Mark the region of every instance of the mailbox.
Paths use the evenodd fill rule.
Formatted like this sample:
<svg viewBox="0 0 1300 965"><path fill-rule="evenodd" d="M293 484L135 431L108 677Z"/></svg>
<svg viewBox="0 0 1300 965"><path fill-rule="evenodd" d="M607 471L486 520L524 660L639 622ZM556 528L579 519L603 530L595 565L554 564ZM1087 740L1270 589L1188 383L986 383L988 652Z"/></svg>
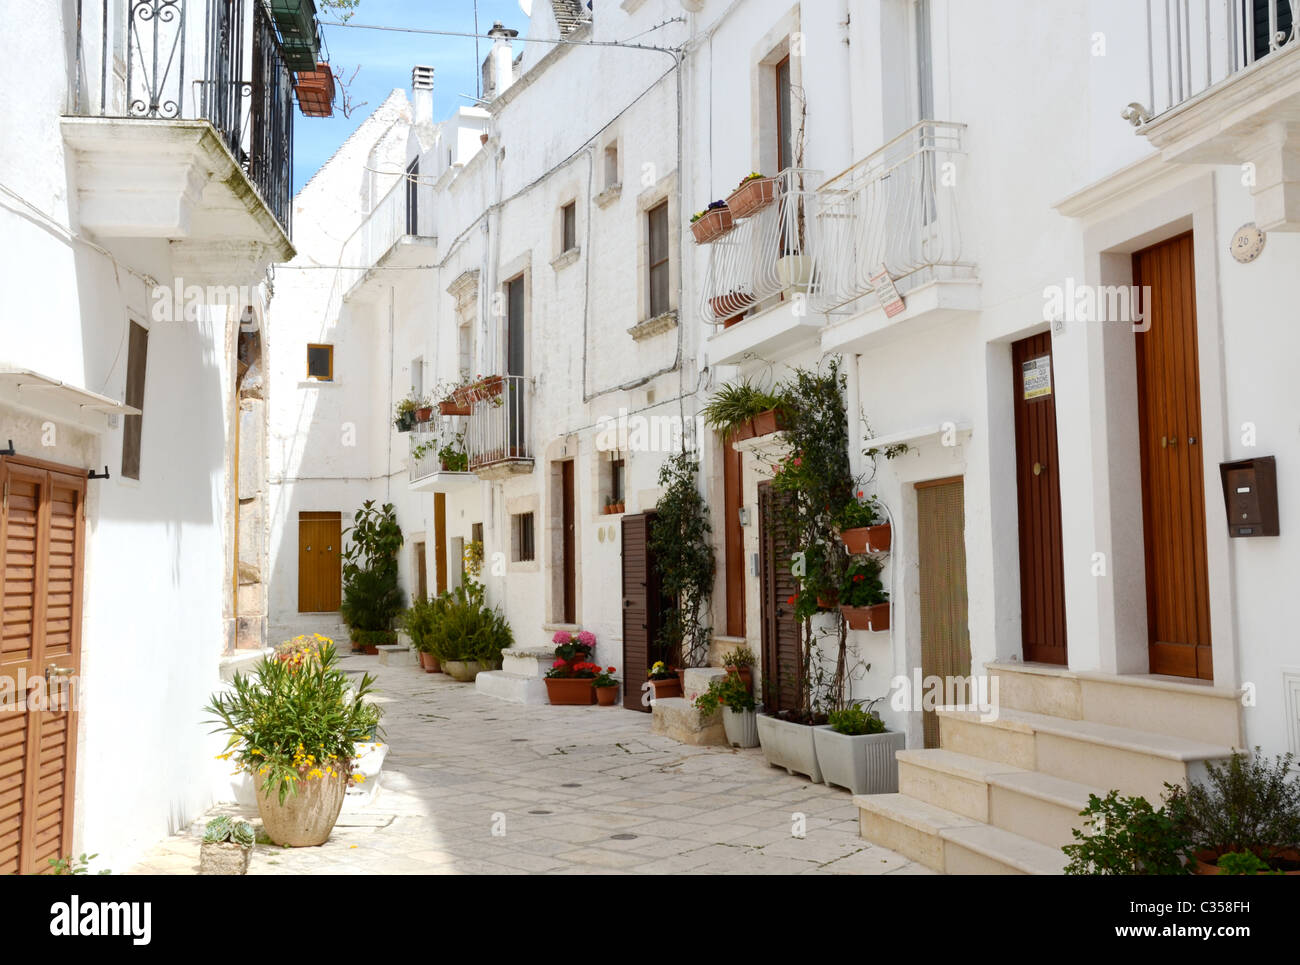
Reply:
<svg viewBox="0 0 1300 965"><path fill-rule="evenodd" d="M1275 457L1269 456L1221 464L1220 468L1230 537L1279 536L1279 522Z"/></svg>

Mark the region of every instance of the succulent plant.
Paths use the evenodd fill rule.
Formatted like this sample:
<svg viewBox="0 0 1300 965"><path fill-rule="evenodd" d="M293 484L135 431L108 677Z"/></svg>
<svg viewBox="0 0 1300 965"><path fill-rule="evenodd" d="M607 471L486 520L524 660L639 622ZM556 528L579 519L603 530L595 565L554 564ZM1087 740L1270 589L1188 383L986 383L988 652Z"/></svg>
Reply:
<svg viewBox="0 0 1300 965"><path fill-rule="evenodd" d="M250 823L242 821L236 821L229 816L223 815L214 818L208 822L204 832L203 843L208 844L218 844L230 842L244 848L252 848L255 843L255 831Z"/></svg>

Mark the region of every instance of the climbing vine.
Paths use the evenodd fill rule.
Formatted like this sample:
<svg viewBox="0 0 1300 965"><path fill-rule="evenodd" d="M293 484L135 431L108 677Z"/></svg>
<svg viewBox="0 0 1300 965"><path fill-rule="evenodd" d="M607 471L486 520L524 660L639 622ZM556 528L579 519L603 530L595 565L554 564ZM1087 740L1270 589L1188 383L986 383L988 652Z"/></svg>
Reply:
<svg viewBox="0 0 1300 965"><path fill-rule="evenodd" d="M716 569L707 507L698 487L699 464L691 452L683 451L672 455L660 469L659 484L663 489L650 530L649 545L664 592L677 601L677 606L667 613L658 642L663 652L679 658L683 665L689 667L701 666L706 658L711 631L707 615Z"/></svg>

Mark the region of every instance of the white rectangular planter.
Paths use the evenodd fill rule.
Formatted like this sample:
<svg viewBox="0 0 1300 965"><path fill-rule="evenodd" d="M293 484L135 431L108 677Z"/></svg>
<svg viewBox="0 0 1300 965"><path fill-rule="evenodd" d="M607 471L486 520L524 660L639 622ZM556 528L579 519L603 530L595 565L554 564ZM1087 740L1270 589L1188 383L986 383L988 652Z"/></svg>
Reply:
<svg viewBox="0 0 1300 965"><path fill-rule="evenodd" d="M728 744L733 747L742 748L751 748L759 746L759 740L756 721L757 715L753 710L741 711L736 711L725 705L722 709L724 729Z"/></svg>
<svg viewBox="0 0 1300 965"><path fill-rule="evenodd" d="M895 752L906 748L905 733L887 731L879 734L847 735L836 732L828 724L813 728L817 755L825 783L843 787L855 794L871 794L894 793L898 792L898 771Z"/></svg>
<svg viewBox="0 0 1300 965"><path fill-rule="evenodd" d="M783 767L790 773L805 774L818 784L824 780L819 765L814 738L817 727L783 721L761 713L756 719L759 739L765 759L769 765Z"/></svg>

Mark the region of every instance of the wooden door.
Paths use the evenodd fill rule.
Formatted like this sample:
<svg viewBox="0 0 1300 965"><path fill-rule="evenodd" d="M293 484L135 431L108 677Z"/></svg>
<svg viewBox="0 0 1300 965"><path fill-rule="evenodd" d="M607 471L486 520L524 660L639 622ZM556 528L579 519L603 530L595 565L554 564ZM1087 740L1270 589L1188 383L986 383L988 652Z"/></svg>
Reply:
<svg viewBox="0 0 1300 965"><path fill-rule="evenodd" d="M299 612L333 612L338 610L341 602L341 514L337 512L299 512Z"/></svg>
<svg viewBox="0 0 1300 965"><path fill-rule="evenodd" d="M1059 470L1055 406L1055 384L1050 333L1046 332L1012 343L1017 493L1018 502L1022 645L1023 660L1065 665L1067 657Z"/></svg>
<svg viewBox="0 0 1300 965"><path fill-rule="evenodd" d="M783 498L773 490L769 481L759 484L761 610L762 622L762 687L763 701L768 712L800 709L800 679L802 671L801 629L790 600L800 589L792 569L792 555L797 547L778 509Z"/></svg>
<svg viewBox="0 0 1300 965"><path fill-rule="evenodd" d="M446 495L442 493L435 493L434 510L436 589L438 596L448 591L447 527L446 522ZM422 587L427 583L427 575L422 572Z"/></svg>
<svg viewBox="0 0 1300 965"><path fill-rule="evenodd" d="M0 458L0 676L26 686L12 697L24 700L24 707L0 712L0 873L48 872L50 860L71 855L80 679L80 638L85 542L85 471L41 462Z"/></svg>
<svg viewBox="0 0 1300 965"><path fill-rule="evenodd" d="M967 610L966 558L964 544L964 489L961 477L916 484L918 523L918 578L923 678L934 676L944 679L970 676L970 653ZM925 747L939 747L938 717L934 711L925 711L923 719ZM963 704L970 696L963 693L954 696Z"/></svg>
<svg viewBox="0 0 1300 965"><path fill-rule="evenodd" d="M1134 283L1141 289L1149 286L1149 297L1143 302L1149 330L1135 334L1136 343L1150 672L1213 679L1211 649L1195 295L1192 236L1188 233L1133 255Z"/></svg>
<svg viewBox="0 0 1300 965"><path fill-rule="evenodd" d="M723 439L722 453L724 488L724 570L726 601L726 635L734 637L745 637L745 593L744 532L740 522L740 514L743 503L742 487L743 481L743 455Z"/></svg>
<svg viewBox="0 0 1300 965"><path fill-rule="evenodd" d="M563 601L562 623L572 624L577 622L576 605L576 520L574 462L568 459L561 464L562 507Z"/></svg>
<svg viewBox="0 0 1300 965"><path fill-rule="evenodd" d="M664 599L650 544L650 531L654 518L654 513L624 515L621 521L622 543L622 627L623 649L623 706L627 709L649 712L651 708L643 698L643 688L648 678L648 669L656 660L665 659L659 640L665 611L673 603Z"/></svg>
<svg viewBox="0 0 1300 965"><path fill-rule="evenodd" d="M427 559L427 547L425 541L417 541L412 544L412 557L415 575L415 598L428 598Z"/></svg>

